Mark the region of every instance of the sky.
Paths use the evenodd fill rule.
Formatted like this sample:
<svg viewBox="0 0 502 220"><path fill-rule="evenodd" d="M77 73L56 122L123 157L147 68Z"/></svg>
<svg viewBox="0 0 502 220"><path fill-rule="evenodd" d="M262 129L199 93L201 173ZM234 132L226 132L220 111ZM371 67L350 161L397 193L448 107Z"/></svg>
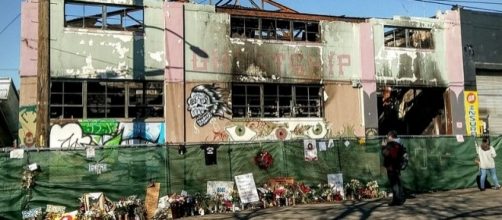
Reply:
<svg viewBox="0 0 502 220"><path fill-rule="evenodd" d="M433 16L439 11L443 11L451 9L451 5L456 4L473 7L492 9L502 13L502 0L277 0L275 1L303 13L317 14L354 17L367 17L390 18L394 16L427 17ZM16 88L19 89L19 58L20 30L20 8L21 0L0 0L0 77L7 76L13 78ZM206 3L210 1L214 4L220 0L195 0L195 2ZM243 4L249 0L240 0ZM255 0L255 2L262 2L259 0ZM486 4L490 2L494 4Z"/></svg>

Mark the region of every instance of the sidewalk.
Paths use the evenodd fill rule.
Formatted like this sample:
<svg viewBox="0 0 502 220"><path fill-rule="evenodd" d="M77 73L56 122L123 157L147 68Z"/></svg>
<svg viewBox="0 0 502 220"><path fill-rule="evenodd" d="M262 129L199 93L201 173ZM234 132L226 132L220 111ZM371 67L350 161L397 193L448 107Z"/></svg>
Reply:
<svg viewBox="0 0 502 220"><path fill-rule="evenodd" d="M341 203L329 204L322 204L300 205L285 207L251 210L235 213L199 216L184 218L182 219L293 219L502 219L502 191L489 189L481 193L476 187L471 189L455 190L443 192L429 193L416 195L416 198L408 199L403 206L395 206L389 207L387 203L389 199L368 200L359 202L345 201Z"/></svg>

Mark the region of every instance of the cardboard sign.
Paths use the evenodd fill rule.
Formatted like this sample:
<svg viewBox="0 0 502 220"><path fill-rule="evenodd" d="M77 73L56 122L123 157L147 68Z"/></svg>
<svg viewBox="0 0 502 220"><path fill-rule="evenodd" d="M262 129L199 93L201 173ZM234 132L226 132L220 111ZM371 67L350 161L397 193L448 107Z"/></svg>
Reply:
<svg viewBox="0 0 502 220"><path fill-rule="evenodd" d="M247 173L249 174L246 174L235 176L235 180L239 194L241 201L241 203L245 204L248 203L257 202L260 200L259 199L256 187L252 173Z"/></svg>
<svg viewBox="0 0 502 220"><path fill-rule="evenodd" d="M152 219L158 206L159 197L160 191L160 183L154 183L154 185L147 188L145 202L145 206L147 215L147 219Z"/></svg>
<svg viewBox="0 0 502 220"><path fill-rule="evenodd" d="M11 151L10 152L10 158L13 159L22 159L24 156L24 149L15 149Z"/></svg>
<svg viewBox="0 0 502 220"><path fill-rule="evenodd" d="M344 196L343 178L343 174L341 173L337 173L335 174L329 174L327 175L328 181L328 183L335 193L337 190L343 198Z"/></svg>
<svg viewBox="0 0 502 220"><path fill-rule="evenodd" d="M234 182L230 181L207 181L207 194L210 195L215 196L219 195L223 196L223 198L227 200L231 200L234 187Z"/></svg>
<svg viewBox="0 0 502 220"><path fill-rule="evenodd" d="M28 165L28 168L30 171L34 171L38 169L38 165L35 163L31 163L33 164Z"/></svg>
<svg viewBox="0 0 502 220"><path fill-rule="evenodd" d="M66 207L62 206L52 205L48 204L46 207L46 212L49 213L65 213Z"/></svg>

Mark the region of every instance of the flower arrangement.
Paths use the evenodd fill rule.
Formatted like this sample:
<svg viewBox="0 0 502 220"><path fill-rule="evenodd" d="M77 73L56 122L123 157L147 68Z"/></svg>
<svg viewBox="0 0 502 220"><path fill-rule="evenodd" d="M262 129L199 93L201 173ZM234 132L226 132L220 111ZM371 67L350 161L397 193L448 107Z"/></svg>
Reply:
<svg viewBox="0 0 502 220"><path fill-rule="evenodd" d="M360 199L360 192L363 187L363 186L359 180L355 179L351 179L345 186L345 191L347 196L351 199Z"/></svg>
<svg viewBox="0 0 502 220"><path fill-rule="evenodd" d="M367 199L377 198L379 195L379 186L376 180L372 181L371 181L366 184L365 192L363 194L363 198L369 198Z"/></svg>
<svg viewBox="0 0 502 220"><path fill-rule="evenodd" d="M272 166L273 162L273 158L271 154L267 151L261 150L263 151L258 152L254 159L256 164L260 169L267 170Z"/></svg>
<svg viewBox="0 0 502 220"><path fill-rule="evenodd" d="M140 219L145 217L146 211L143 204L141 200L139 199L134 195L126 198L123 198L114 204L115 208L115 214L120 215L118 216L123 216L128 215L126 216L133 217L138 216Z"/></svg>

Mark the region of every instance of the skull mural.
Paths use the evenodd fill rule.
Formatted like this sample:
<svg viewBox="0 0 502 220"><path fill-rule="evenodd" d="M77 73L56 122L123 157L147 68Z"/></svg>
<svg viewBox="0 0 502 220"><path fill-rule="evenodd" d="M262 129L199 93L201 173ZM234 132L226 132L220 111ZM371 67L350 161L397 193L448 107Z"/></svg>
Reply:
<svg viewBox="0 0 502 220"><path fill-rule="evenodd" d="M230 115L231 113L227 103L223 100L223 96L221 92L221 88L216 87L213 85L206 85L199 85L193 88L190 96L187 101L188 107L187 111L190 111L192 118L196 118L197 125L201 127L209 123L212 118L216 116L224 118L226 114Z"/></svg>

